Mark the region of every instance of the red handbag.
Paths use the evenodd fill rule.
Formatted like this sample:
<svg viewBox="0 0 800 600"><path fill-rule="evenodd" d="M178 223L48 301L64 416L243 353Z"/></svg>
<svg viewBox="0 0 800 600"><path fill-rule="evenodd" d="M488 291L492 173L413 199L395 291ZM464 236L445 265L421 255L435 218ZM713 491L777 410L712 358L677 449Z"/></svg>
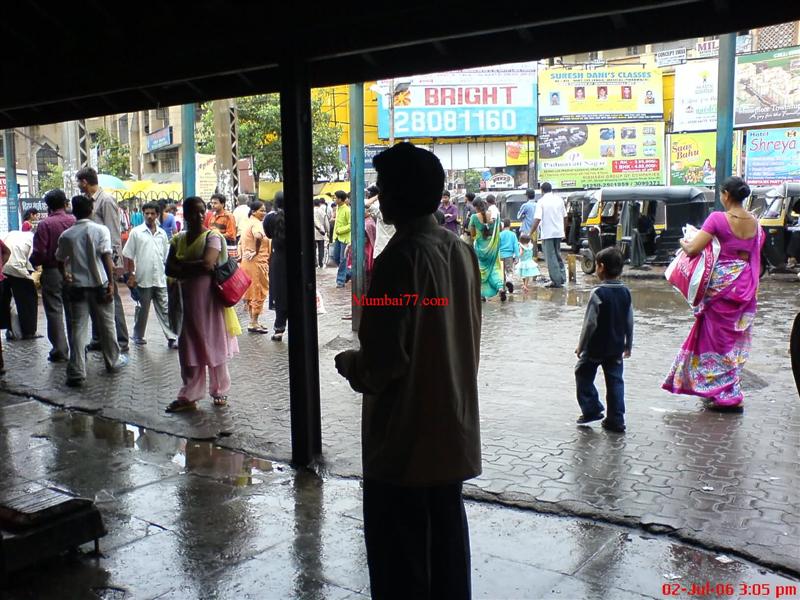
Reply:
<svg viewBox="0 0 800 600"><path fill-rule="evenodd" d="M251 284L251 279L239 266L235 259L229 258L227 262L219 266L215 270L215 284L218 297L225 307L233 307L241 300Z"/></svg>

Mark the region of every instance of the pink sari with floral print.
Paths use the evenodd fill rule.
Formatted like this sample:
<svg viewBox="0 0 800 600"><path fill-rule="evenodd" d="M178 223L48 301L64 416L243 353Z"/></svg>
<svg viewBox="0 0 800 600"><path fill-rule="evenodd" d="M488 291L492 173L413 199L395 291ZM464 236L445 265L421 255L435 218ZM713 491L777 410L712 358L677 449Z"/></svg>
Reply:
<svg viewBox="0 0 800 600"><path fill-rule="evenodd" d="M756 313L761 254L764 237L759 226L754 238L743 240L734 235L724 212L714 212L706 220L702 229L718 238L721 248L705 297L695 310L695 322L674 362L662 388L672 393L697 395L710 400L717 406L737 406L744 400L740 385L740 374L749 354L753 321ZM741 253L750 254L747 260L742 258Z"/></svg>

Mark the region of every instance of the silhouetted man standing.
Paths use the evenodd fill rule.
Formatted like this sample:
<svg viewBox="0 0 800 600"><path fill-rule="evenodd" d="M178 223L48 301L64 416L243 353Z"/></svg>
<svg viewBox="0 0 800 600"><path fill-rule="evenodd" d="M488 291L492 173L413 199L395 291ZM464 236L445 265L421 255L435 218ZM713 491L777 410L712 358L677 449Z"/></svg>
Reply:
<svg viewBox="0 0 800 600"><path fill-rule="evenodd" d="M441 164L434 154L403 142L374 157L384 220L396 226L396 233L376 261L368 297L384 301L382 306L364 305L359 332L360 348L336 356L336 367L356 391L363 392L362 447L364 481L364 525L372 598L467 598L471 597L469 534L462 496L462 482L481 473L477 375L480 349L481 311L480 278L476 256L469 246L438 225L434 217L445 181Z"/></svg>

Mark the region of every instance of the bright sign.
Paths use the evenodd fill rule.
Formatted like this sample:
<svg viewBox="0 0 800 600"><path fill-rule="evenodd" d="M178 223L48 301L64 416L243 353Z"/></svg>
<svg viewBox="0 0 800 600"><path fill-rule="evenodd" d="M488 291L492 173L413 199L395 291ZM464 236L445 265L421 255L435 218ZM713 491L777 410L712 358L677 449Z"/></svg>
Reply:
<svg viewBox="0 0 800 600"><path fill-rule="evenodd" d="M735 92L735 111L734 122L735 126L745 126L757 124L771 124L795 122L800 120L800 47L794 47L737 57Z"/></svg>
<svg viewBox="0 0 800 600"><path fill-rule="evenodd" d="M394 134L396 138L535 135L537 128L537 66L535 62L528 62L379 81L373 89L379 93L378 114L378 136L384 139L389 139L390 88L394 85Z"/></svg>
<svg viewBox="0 0 800 600"><path fill-rule="evenodd" d="M674 131L692 131L715 130L717 123L718 60L706 60L704 61L694 61L675 67L675 80Z"/></svg>

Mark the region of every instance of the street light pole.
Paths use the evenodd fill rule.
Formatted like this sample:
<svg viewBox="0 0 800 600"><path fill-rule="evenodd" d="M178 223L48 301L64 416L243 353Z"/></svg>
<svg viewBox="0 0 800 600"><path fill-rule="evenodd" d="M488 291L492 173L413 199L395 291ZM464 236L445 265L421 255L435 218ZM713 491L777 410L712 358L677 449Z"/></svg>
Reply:
<svg viewBox="0 0 800 600"><path fill-rule="evenodd" d="M395 120L394 116L395 108L395 80L390 78L389 103L389 143L390 147L394 145L395 141Z"/></svg>
<svg viewBox="0 0 800 600"><path fill-rule="evenodd" d="M720 198L722 182L731 175L733 136L734 104L735 53L736 45L736 33L731 33L720 36L719 44L719 56L717 116L716 155L715 210L723 210Z"/></svg>

